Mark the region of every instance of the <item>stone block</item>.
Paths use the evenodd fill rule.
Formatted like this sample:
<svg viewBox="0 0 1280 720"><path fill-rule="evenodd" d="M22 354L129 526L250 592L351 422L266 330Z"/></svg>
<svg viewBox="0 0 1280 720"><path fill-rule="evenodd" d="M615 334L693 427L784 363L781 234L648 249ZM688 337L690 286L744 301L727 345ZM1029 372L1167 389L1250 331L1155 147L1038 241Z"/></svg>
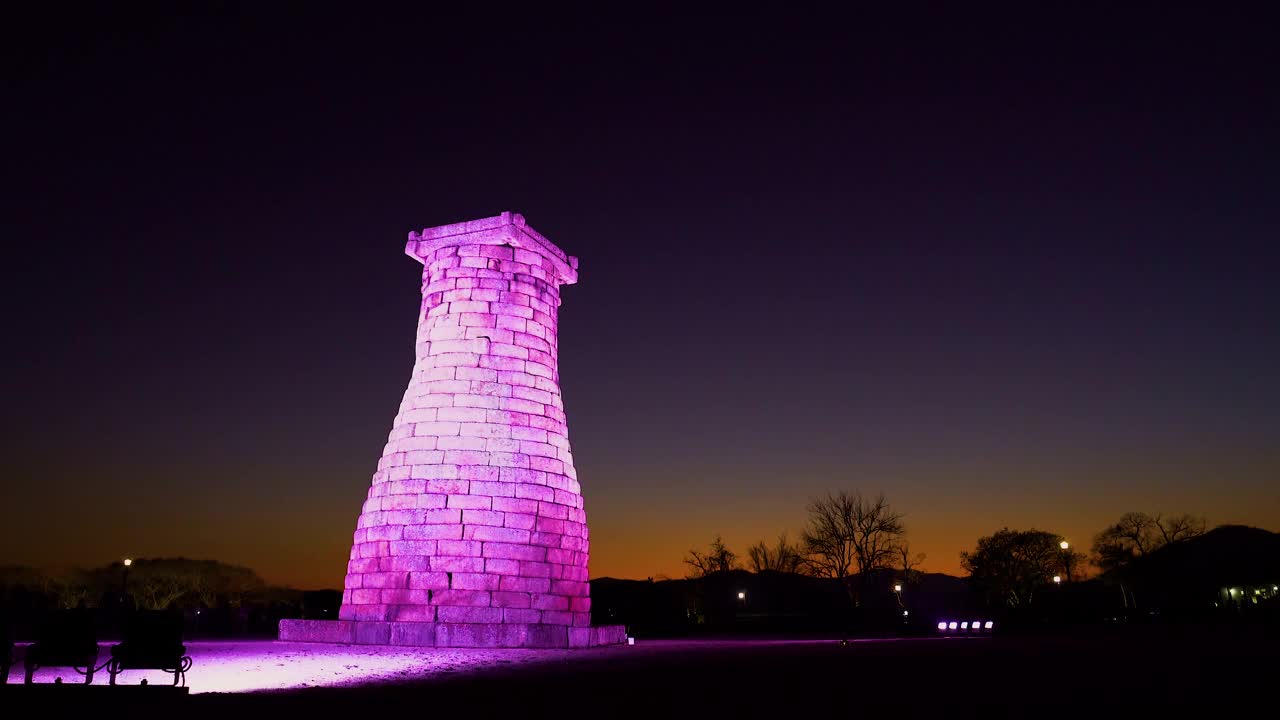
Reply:
<svg viewBox="0 0 1280 720"><path fill-rule="evenodd" d="M560 595L535 593L531 595L531 607L535 609L557 611L568 611L569 607L569 598Z"/></svg>
<svg viewBox="0 0 1280 720"><path fill-rule="evenodd" d="M573 627L568 629L568 646L571 648L584 648L592 646L592 628Z"/></svg>
<svg viewBox="0 0 1280 720"><path fill-rule="evenodd" d="M485 607L489 606L491 601L490 593L486 591L464 590L451 590L435 591L432 597L432 604L439 606L462 606Z"/></svg>
<svg viewBox="0 0 1280 720"><path fill-rule="evenodd" d="M399 605L394 608L394 611L389 614L389 619L393 621L400 622L429 623L435 621L435 606L431 605L415 604L410 605Z"/></svg>
<svg viewBox="0 0 1280 720"><path fill-rule="evenodd" d="M448 507L464 510L463 523L467 524L466 515L466 511L471 510L480 510L489 511L492 506L492 498L482 494L472 495L469 494L465 495L449 495L447 501Z"/></svg>
<svg viewBox="0 0 1280 720"><path fill-rule="evenodd" d="M390 643L391 622L357 622L355 626L355 644L376 645L385 645Z"/></svg>
<svg viewBox="0 0 1280 720"><path fill-rule="evenodd" d="M436 570L421 572L413 572L409 573L408 587L412 589L423 590L445 590L450 588L450 581L448 573ZM436 558L427 558L429 563Z"/></svg>
<svg viewBox="0 0 1280 720"><path fill-rule="evenodd" d="M389 644L393 645L423 647L431 647L435 645L435 625L431 622L392 622L390 626L390 637Z"/></svg>
<svg viewBox="0 0 1280 720"><path fill-rule="evenodd" d="M527 647L542 648L568 648L568 628L561 625L536 624L528 626Z"/></svg>
<svg viewBox="0 0 1280 720"><path fill-rule="evenodd" d="M500 590L505 591L539 593L546 593L550 587L550 580L546 578L503 576L500 581Z"/></svg>
<svg viewBox="0 0 1280 720"><path fill-rule="evenodd" d="M500 576L486 573L460 573L452 573L450 587L459 590L495 591L499 589Z"/></svg>
<svg viewBox="0 0 1280 720"><path fill-rule="evenodd" d="M335 621L285 619L280 621L278 638L282 641L294 642L335 643L352 644L355 640L355 629L356 623L342 620Z"/></svg>
<svg viewBox="0 0 1280 720"><path fill-rule="evenodd" d="M431 558L431 566L433 571L452 572L486 572L486 559L479 557L437 556Z"/></svg>
<svg viewBox="0 0 1280 720"><path fill-rule="evenodd" d="M499 634L500 624L477 624L437 623L435 634L435 643L437 647L488 648L499 647Z"/></svg>
<svg viewBox="0 0 1280 720"><path fill-rule="evenodd" d="M605 626L596 626L591 628L592 636L592 646L598 646L620 644L625 643L627 637L624 625L607 625Z"/></svg>
<svg viewBox="0 0 1280 720"><path fill-rule="evenodd" d="M495 542L485 542L481 553L484 557L489 558L509 559L536 562L542 562L545 558L546 548L520 544Z"/></svg>
<svg viewBox="0 0 1280 720"><path fill-rule="evenodd" d="M485 544L479 541L463 540L454 541L442 540L438 542L438 551L440 555L460 557L481 557Z"/></svg>
<svg viewBox="0 0 1280 720"><path fill-rule="evenodd" d="M466 525L464 531L464 537L468 539L485 542L522 543L530 542L531 533L527 530L504 527L498 527L486 525Z"/></svg>
<svg viewBox="0 0 1280 720"><path fill-rule="evenodd" d="M540 623L542 611L525 608L503 608L503 622L510 624L521 624Z"/></svg>
<svg viewBox="0 0 1280 720"><path fill-rule="evenodd" d="M502 528L504 517L503 513L490 510L469 509L467 510L462 510L462 522L464 526L473 526L478 525ZM481 485L485 483L473 482L473 493L479 493L474 486Z"/></svg>
<svg viewBox="0 0 1280 720"><path fill-rule="evenodd" d="M471 623L482 624L487 623L496 624L502 622L502 609L491 607L478 607L451 605L442 605L437 607L436 614L437 620L442 623Z"/></svg>
<svg viewBox="0 0 1280 720"><path fill-rule="evenodd" d="M542 623L552 625L572 626L574 623L574 618L572 613L566 611L550 610L543 610L542 615Z"/></svg>
<svg viewBox="0 0 1280 720"><path fill-rule="evenodd" d="M522 592L500 591L491 592L491 605L494 607L524 609L529 609L531 606L531 598L530 593Z"/></svg>

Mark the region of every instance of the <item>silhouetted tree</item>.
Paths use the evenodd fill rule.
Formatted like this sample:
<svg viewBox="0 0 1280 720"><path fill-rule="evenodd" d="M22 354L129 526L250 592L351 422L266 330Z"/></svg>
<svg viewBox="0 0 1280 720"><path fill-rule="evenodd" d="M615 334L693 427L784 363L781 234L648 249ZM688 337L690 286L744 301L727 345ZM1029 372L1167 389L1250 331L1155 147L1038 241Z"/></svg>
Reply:
<svg viewBox="0 0 1280 720"><path fill-rule="evenodd" d="M725 546L720 535L717 535L708 552L702 553L695 549L690 550L684 562L692 568L691 577L703 577L732 570L736 564L737 556Z"/></svg>
<svg viewBox="0 0 1280 720"><path fill-rule="evenodd" d="M130 569L128 590L138 608L157 610L186 606L224 607L240 607L247 595L265 590L266 584L251 570L214 561L203 561L178 558L174 559L136 559Z"/></svg>
<svg viewBox="0 0 1280 720"><path fill-rule="evenodd" d="M1163 546L1203 535L1206 527L1205 520L1185 513L1167 517L1160 514L1150 515L1140 512L1124 513L1117 522L1104 530L1095 537L1093 547L1094 563L1104 570L1111 570L1122 567L1139 557L1146 555Z"/></svg>
<svg viewBox="0 0 1280 720"><path fill-rule="evenodd" d="M88 573L76 568L60 568L56 570L40 573L39 588L42 593L53 599L58 608L73 609L87 605L91 599L95 599L93 583Z"/></svg>
<svg viewBox="0 0 1280 720"><path fill-rule="evenodd" d="M840 491L812 501L809 505L809 522L802 535L806 568L811 574L843 580L855 605L860 604L860 594L849 581L853 570L864 582L871 570L892 568L906 531L902 513L893 512L882 493L873 499L864 498L861 493Z"/></svg>
<svg viewBox="0 0 1280 720"><path fill-rule="evenodd" d="M792 573L798 572L804 560L801 546L791 544L785 532L778 537L776 545L772 547L767 546L763 540L748 548L747 553L753 571L758 573L767 570Z"/></svg>
<svg viewBox="0 0 1280 720"><path fill-rule="evenodd" d="M905 584L913 584L918 581L920 572L914 569L923 563L926 553L912 553L908 542L904 540L896 549L897 568L901 574L900 579Z"/></svg>
<svg viewBox="0 0 1280 720"><path fill-rule="evenodd" d="M992 535L979 538L975 552L961 552L962 565L976 587L1014 607L1029 605L1032 601L1036 590L1050 583L1062 567L1062 536L1038 530L1015 531L1005 528Z"/></svg>

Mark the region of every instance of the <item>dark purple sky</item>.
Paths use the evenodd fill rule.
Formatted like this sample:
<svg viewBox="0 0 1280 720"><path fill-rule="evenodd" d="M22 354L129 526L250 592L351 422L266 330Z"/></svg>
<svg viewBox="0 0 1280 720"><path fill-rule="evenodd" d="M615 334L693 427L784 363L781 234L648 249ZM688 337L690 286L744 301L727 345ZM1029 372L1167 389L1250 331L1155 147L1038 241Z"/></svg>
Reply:
<svg viewBox="0 0 1280 720"><path fill-rule="evenodd" d="M900 13L753 10L741 3L714 14L639 4L626 11L437 13L400 14L353 3L344 14L267 2L192 10L132 4L59 8L5 21L6 342L1 564L101 563L129 554L212 557L251 565L273 580L311 586L339 584L354 521L410 371L420 267L401 253L407 230L514 211L581 261L582 283L565 290L560 325L562 387L593 534L593 576L678 575L683 551L721 532L734 548L802 526L806 499L831 487L882 491L904 512L927 570L957 572L959 551L1004 524L1062 531L1079 544L1124 510L1183 511L1280 530L1280 290L1279 23L1256 10L1087 3L983 13L915 4Z"/></svg>

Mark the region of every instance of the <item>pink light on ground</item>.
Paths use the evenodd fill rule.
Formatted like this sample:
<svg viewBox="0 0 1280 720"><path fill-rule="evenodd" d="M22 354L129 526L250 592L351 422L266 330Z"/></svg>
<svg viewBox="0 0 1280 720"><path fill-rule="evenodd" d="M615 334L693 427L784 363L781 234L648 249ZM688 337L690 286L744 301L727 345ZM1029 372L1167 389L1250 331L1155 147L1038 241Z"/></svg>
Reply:
<svg viewBox="0 0 1280 720"><path fill-rule="evenodd" d="M434 677L442 674L484 670L490 668L564 659L571 651L552 649L445 649L256 641L201 642L185 643L194 665L186 677L191 693L234 693L330 686L342 686L397 682ZM173 677L161 671L125 670L117 682L135 686L145 678L149 684L169 685ZM70 668L46 668L38 671L33 679L37 683L52 683L60 676L64 682L78 683L84 680ZM18 671L10 674L10 684L23 682L20 647ZM95 684L106 683L106 671L95 677Z"/></svg>

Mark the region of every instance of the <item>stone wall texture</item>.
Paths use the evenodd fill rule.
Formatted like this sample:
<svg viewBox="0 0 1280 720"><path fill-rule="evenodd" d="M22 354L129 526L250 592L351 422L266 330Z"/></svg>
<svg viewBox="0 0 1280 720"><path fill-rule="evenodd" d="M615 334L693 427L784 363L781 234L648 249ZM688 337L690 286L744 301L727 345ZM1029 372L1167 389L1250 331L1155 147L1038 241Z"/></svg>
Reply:
<svg viewBox="0 0 1280 720"><path fill-rule="evenodd" d="M353 633L416 635L405 645L570 646L570 629L590 628L587 524L569 441L557 370L557 320L561 285L577 282L577 262L524 223L520 214L503 215L410 233L406 253L423 263L422 299L413 372L357 523L346 576L340 620L356 622ZM587 638L585 629L571 634Z"/></svg>

